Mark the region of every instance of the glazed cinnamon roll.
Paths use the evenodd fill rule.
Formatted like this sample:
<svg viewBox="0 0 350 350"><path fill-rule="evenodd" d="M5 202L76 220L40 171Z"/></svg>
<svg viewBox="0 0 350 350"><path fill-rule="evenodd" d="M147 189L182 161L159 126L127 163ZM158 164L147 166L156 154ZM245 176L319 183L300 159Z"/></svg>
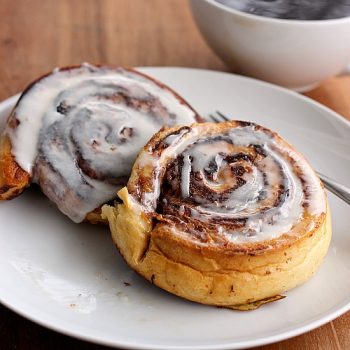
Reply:
<svg viewBox="0 0 350 350"><path fill-rule="evenodd" d="M58 207L61 211L77 223L87 219L91 221L99 221L98 209L102 204L114 199L118 190L126 184L136 155L153 134L164 125L172 126L192 123L200 119L196 112L176 93L161 83L133 69L84 64L83 66L58 69L31 84L22 95L9 118L7 127L0 141L0 199L9 199L19 194L32 183L38 183L42 190Z"/></svg>
<svg viewBox="0 0 350 350"><path fill-rule="evenodd" d="M123 202L119 207L103 206L103 213L108 218L114 241L128 264L147 279L158 286L181 297L201 303L239 309L253 309L266 302L281 298L280 294L306 281L316 271L327 251L331 236L330 215L323 186L309 164L296 150L273 131L252 123L236 121L218 124L206 123L180 127L166 128L157 133L143 149L135 162L128 185L118 193Z"/></svg>

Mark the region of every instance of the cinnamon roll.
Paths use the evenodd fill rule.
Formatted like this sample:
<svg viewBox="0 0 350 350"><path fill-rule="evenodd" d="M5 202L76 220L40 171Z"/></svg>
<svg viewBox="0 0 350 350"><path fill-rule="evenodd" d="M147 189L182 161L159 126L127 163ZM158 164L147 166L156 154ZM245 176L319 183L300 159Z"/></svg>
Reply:
<svg viewBox="0 0 350 350"><path fill-rule="evenodd" d="M181 297L201 303L244 310L255 308L267 302L279 299L282 293L308 280L319 266L328 249L331 236L330 215L323 186L308 162L290 145L275 132L253 123L238 121L232 121L219 124L207 123L162 129L148 143L136 159L128 185L118 193L124 204L103 207L103 214L108 218L114 242L129 265L154 284Z"/></svg>
<svg viewBox="0 0 350 350"><path fill-rule="evenodd" d="M32 183L37 183L49 199L56 203L59 209L77 223L87 218L90 221L100 221L99 206L114 199L117 191L125 185L138 152L155 132L163 126L187 125L200 120L199 116L180 96L160 82L133 69L84 64L81 66L58 69L34 82L23 93L8 120L7 127L0 140L0 199L9 199L16 196Z"/></svg>

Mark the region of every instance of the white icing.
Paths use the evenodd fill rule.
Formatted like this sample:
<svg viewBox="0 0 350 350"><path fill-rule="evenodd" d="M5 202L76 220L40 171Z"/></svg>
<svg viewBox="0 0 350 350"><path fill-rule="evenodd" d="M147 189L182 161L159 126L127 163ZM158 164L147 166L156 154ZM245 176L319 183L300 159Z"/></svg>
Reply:
<svg viewBox="0 0 350 350"><path fill-rule="evenodd" d="M185 198L190 196L190 187L189 189L190 183L191 163L189 155L185 155L183 159L184 165L183 163L182 172L181 186L182 188L182 197Z"/></svg>
<svg viewBox="0 0 350 350"><path fill-rule="evenodd" d="M119 68L114 69L104 67L100 68L85 63L79 68L63 71L56 69L48 76L42 79L32 86L21 99L15 110L15 116L20 123L15 129L7 128L12 144L12 151L18 164L26 171L34 176L33 181L38 181L35 169L39 161L51 164L59 176L51 175L53 182L60 181L60 176L80 200L79 206L74 203L58 203L65 193L58 182L54 194L54 200L64 213L76 222L82 221L88 212L115 197L116 192L127 179L137 154L151 136L164 125L190 124L194 122L195 113L186 105L180 102L173 93L140 74ZM99 175L95 178L81 168L76 156L79 155L85 165ZM131 99L130 103L118 100L119 94ZM142 105L136 108L132 105L134 100L141 101ZM117 183L118 177L123 179Z"/></svg>
<svg viewBox="0 0 350 350"><path fill-rule="evenodd" d="M300 221L305 210L312 215L319 215L327 210L323 189L319 180L310 166L299 154L286 146L281 142L277 142L275 138L263 130L256 130L254 125L249 126L233 128L219 139L202 136L198 138L196 127L192 128L189 132L176 135L170 135L163 141L170 146L162 152L159 159L152 158L152 166L156 167L153 191L147 193L147 205L153 203L153 211L160 193L162 169L166 163L171 163L176 157L181 157L182 165L180 169L181 179L181 195L183 199L189 198L196 203L194 207L190 207L191 214L195 219L207 222L212 218L237 219L247 218L244 228L231 232L218 225L218 234L222 235L228 240L236 243L261 241L276 238L288 232ZM239 157L243 154L249 154L249 149L252 145L260 147L266 156L262 156L255 162ZM191 192L191 181L199 181L212 194L210 198ZM241 176L243 183L233 190L238 181L236 177L232 176L231 167L240 166L247 170ZM284 186L285 194L279 195L275 194L279 186ZM238 157L231 163L226 160L225 156ZM224 197L215 197L215 193L225 193ZM295 172L296 168L300 172L300 176ZM183 207L180 213L184 213ZM278 204L274 205L276 199ZM265 207L264 211L260 210Z"/></svg>

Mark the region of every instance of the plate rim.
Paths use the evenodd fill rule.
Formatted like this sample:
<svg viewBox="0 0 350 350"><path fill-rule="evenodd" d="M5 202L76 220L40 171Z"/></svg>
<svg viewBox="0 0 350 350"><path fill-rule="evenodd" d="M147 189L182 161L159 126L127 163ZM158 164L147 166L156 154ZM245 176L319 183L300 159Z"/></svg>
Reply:
<svg viewBox="0 0 350 350"><path fill-rule="evenodd" d="M324 317L308 323L303 326L287 331L282 332L278 334L260 338L253 340L248 340L239 342L218 344L219 345L192 345L188 346L184 345L165 345L143 344L124 341L117 343L114 341L107 340L102 337L85 335L70 330L64 327L47 323L38 317L32 315L22 310L16 308L0 299L1 304L17 314L35 323L48 329L70 337L100 345L108 346L113 348L117 348L137 350L204 350L236 350L266 345L289 339L313 330L335 319L350 310L350 302L345 302L343 306Z"/></svg>
<svg viewBox="0 0 350 350"><path fill-rule="evenodd" d="M49 329L74 338L98 344L129 349L166 349L170 350L201 349L213 349L217 350L232 349L240 349L269 344L288 339L307 332L319 327L331 321L350 310L350 300L344 302L338 307L333 307L333 311L322 317L318 317L313 321L305 321L303 325L296 328L281 332L277 334L239 342L224 343L215 345L193 345L189 346L183 345L166 345L144 344L138 342L106 340L101 336L89 335L82 332L72 330L59 324L53 324L50 320L44 319L39 315L34 315L24 307L19 306L8 296L6 301L6 293L0 292L0 302L6 307L12 311L29 320ZM318 109L330 114L341 123L345 126L350 129L350 121L333 110L326 106L308 97L291 90L266 82L232 73L198 68L180 67L166 66L162 67L150 66L148 67L137 67L135 68L145 72L174 70L189 71L194 71L206 74L220 75L243 81L248 81L253 84L262 86L298 99L314 106ZM20 92L4 100L0 101L0 111L7 108L12 105L19 99Z"/></svg>

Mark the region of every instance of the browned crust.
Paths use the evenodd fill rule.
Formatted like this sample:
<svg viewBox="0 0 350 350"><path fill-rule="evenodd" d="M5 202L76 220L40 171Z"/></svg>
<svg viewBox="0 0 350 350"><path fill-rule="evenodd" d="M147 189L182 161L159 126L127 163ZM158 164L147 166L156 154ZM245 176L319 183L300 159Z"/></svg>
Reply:
<svg viewBox="0 0 350 350"><path fill-rule="evenodd" d="M0 138L0 200L8 200L13 198L17 196L22 193L25 188L29 186L30 182L30 175L19 166L15 160L11 152L11 141L7 135L2 135Z"/></svg>
<svg viewBox="0 0 350 350"><path fill-rule="evenodd" d="M102 204L101 206L95 209L91 212L87 214L84 221L85 221L91 224L99 224L108 225L108 221L102 217L101 212Z"/></svg>
<svg viewBox="0 0 350 350"><path fill-rule="evenodd" d="M280 294L303 283L313 275L321 263L328 248L331 236L331 220L328 206L327 213L321 225L316 229L308 232L301 238L287 245L276 248L272 247L260 254L253 255L241 252L237 253L228 252L224 246L214 254L205 249L198 249L198 246L189 244L185 250L181 240L169 239L168 234L163 232L164 227L153 227L144 215L133 208L133 203L124 187L119 193L124 203L116 208L107 206L103 206L103 214L108 218L114 242L123 257L132 268L150 282L180 297L200 303L239 310L252 310L266 303L278 300L282 298Z"/></svg>
<svg viewBox="0 0 350 350"><path fill-rule="evenodd" d="M287 296L276 294L278 295L269 296L259 300L247 300L240 304L236 304L218 305L214 303L208 305L234 310L237 311L250 311L255 310L266 304L278 301L283 299ZM146 279L150 284L154 284L162 288L164 287L158 284L158 278L156 281L156 275L152 274L150 279L142 268L135 268L135 266L130 263L129 257L130 256L126 257L122 249L118 245L118 241L115 237L115 233L112 232L112 237L114 240L115 246L123 260L140 276ZM177 296L185 300L189 300L195 302L205 305L209 304L205 302L202 302L198 300L193 300L181 294L177 294ZM164 288L165 291L171 294L176 294L172 289ZM148 252L148 248L152 245L150 244L147 245L143 258L144 259ZM108 220L102 215L104 219L103 223L108 225ZM232 287L230 287L229 294L233 292ZM177 287L173 284L173 288Z"/></svg>

